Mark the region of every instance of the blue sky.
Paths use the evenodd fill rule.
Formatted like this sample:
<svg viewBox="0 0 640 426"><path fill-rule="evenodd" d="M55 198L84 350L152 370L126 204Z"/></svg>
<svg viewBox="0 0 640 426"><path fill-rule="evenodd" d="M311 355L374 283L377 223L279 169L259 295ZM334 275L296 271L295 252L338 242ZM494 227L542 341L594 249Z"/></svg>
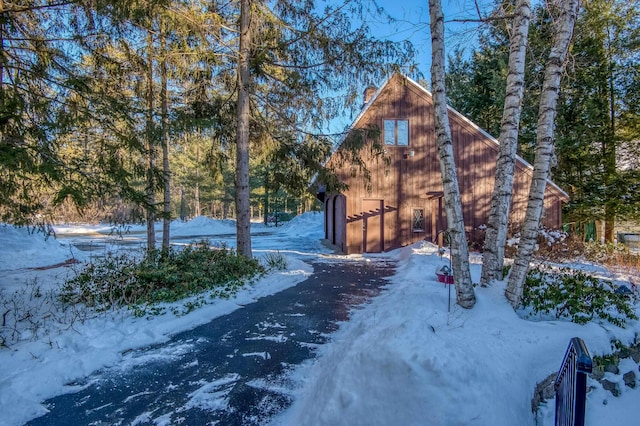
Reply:
<svg viewBox="0 0 640 426"><path fill-rule="evenodd" d="M396 41L410 40L418 53L417 60L421 76L410 75L430 82L431 46L429 20L428 0L375 0L375 4L383 8L395 20L391 23L386 19L371 14L367 20L373 35L381 39L388 39ZM468 23L453 22L457 20L477 19L476 1L483 13L492 9L495 0L442 0L445 17L445 49L451 53L456 46L465 47L467 55L477 42L478 22ZM346 113L331 121L329 128L330 133L339 132L350 126L357 112ZM383 81L373 83L379 86Z"/></svg>
<svg viewBox="0 0 640 426"><path fill-rule="evenodd" d="M429 17L428 0L377 0L377 4L385 9L385 11L397 21L392 23L386 22L380 19L373 19L368 23L377 37L400 41L407 39L411 40L419 54L418 58L420 70L426 79L429 79L429 72L431 52L429 26ZM445 16L445 42L447 51L452 51L454 47L461 46L469 49L475 45L478 25L477 23L468 23L452 22L452 20L477 19L476 2L483 13L493 8L494 0L442 0Z"/></svg>

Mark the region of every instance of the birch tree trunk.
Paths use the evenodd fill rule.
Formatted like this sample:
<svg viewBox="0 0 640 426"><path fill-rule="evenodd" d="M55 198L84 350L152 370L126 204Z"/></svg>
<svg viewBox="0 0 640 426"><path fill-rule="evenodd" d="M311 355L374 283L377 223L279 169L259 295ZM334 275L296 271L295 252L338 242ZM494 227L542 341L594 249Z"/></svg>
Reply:
<svg viewBox="0 0 640 426"><path fill-rule="evenodd" d="M237 120L236 167L236 195L235 199L236 207L237 253L248 258L252 257L249 208L250 204L249 171L249 132L250 110L249 90L250 86L250 49L251 35L250 28L251 0L241 0L240 31L240 40L238 60L238 97Z"/></svg>
<svg viewBox="0 0 640 426"><path fill-rule="evenodd" d="M578 0L555 0L550 4L556 6L561 12L554 25L555 29L552 48L545 69L545 75L541 94L537 127L537 141L533 174L523 229L515 261L510 273L505 295L515 309L519 306L522 297L523 287L537 239L540 221L544 205L544 194L551 164L555 157L554 146L554 127L561 77L565 65L565 61L572 37L579 6Z"/></svg>
<svg viewBox="0 0 640 426"><path fill-rule="evenodd" d="M476 301L470 274L468 246L464 226L460 193L459 189L446 101L445 76L444 29L444 17L440 0L429 0L429 4L432 47L432 59L431 72L434 107L435 128L444 192L445 208L451 242L451 253L452 265L455 283L457 303L464 308L472 308Z"/></svg>
<svg viewBox="0 0 640 426"><path fill-rule="evenodd" d="M161 91L160 95L161 107L162 147L163 169L164 186L163 197L163 223L162 246L162 250L168 250L170 246L170 230L171 214L170 203L171 199L170 186L169 142L169 120L168 115L167 76L167 54L165 32L165 23L161 22L161 50L162 54L161 73Z"/></svg>
<svg viewBox="0 0 640 426"><path fill-rule="evenodd" d="M506 93L499 138L500 146L496 167L496 173L493 194L492 193L490 214L488 219L483 252L483 261L481 279L481 285L485 286L497 279L502 279L502 273L504 261L504 254L512 195L520 119L523 104L526 50L528 42L528 33L531 17L530 0L518 0L510 40L509 71L507 76Z"/></svg>
<svg viewBox="0 0 640 426"><path fill-rule="evenodd" d="M154 138L153 109L153 62L154 58L153 51L153 37L150 29L147 36L148 59L147 70L147 89L146 98L147 106L146 117L147 159L147 180L146 184L147 206L146 210L147 246L148 251L155 250L156 243L155 232L155 180L154 175L156 150Z"/></svg>

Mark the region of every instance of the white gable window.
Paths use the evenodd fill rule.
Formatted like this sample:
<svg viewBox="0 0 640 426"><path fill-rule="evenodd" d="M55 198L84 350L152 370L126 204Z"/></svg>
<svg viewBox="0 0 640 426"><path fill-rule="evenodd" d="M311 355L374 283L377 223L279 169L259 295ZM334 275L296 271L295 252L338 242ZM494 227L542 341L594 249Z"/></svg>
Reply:
<svg viewBox="0 0 640 426"><path fill-rule="evenodd" d="M385 145L409 146L409 125L408 120L384 120L384 141Z"/></svg>

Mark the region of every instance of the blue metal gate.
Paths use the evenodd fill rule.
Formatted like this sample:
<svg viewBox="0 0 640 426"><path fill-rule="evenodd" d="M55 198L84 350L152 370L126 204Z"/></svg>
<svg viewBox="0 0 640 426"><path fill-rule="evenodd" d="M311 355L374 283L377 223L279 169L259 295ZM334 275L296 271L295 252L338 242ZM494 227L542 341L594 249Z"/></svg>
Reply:
<svg viewBox="0 0 640 426"><path fill-rule="evenodd" d="M555 421L555 426L585 426L586 391L587 377L592 370L592 361L585 344L581 338L573 337L570 342L566 352L560 369L555 381L556 400Z"/></svg>

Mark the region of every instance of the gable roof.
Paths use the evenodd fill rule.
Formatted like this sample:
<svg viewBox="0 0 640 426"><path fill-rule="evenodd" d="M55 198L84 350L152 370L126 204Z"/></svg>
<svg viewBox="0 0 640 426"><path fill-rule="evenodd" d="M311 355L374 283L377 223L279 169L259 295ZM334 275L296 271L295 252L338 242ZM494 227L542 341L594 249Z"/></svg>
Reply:
<svg viewBox="0 0 640 426"><path fill-rule="evenodd" d="M430 98L433 99L432 93L421 85L406 75L396 72L386 79L379 89L374 93L350 126L350 129L354 129L358 123L364 116L381 93L390 83L395 76L401 77L407 81ZM499 141L464 115L452 107L448 105L447 106L448 111L472 127L486 137L488 141L495 145L498 150L500 145ZM555 183L548 178L546 182L563 195L568 200L570 199L569 195ZM534 167L522 157L516 154L516 160L522 164L526 168L533 172Z"/></svg>

